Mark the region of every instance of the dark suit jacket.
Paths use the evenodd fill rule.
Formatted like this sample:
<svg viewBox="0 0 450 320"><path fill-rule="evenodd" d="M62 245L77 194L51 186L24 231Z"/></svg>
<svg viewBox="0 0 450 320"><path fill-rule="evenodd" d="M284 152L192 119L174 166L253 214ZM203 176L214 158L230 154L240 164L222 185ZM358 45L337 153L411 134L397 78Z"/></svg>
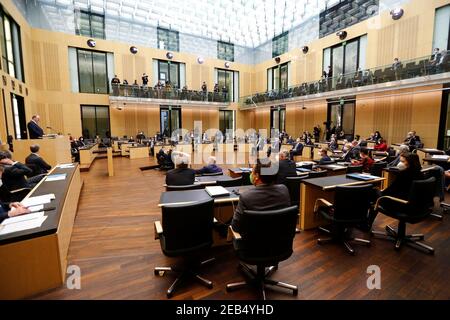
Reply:
<svg viewBox="0 0 450 320"><path fill-rule="evenodd" d="M7 218L8 218L8 216L9 206L3 203L0 203L0 223Z"/></svg>
<svg viewBox="0 0 450 320"><path fill-rule="evenodd" d="M46 163L44 159L37 155L32 153L25 160L26 165L32 169L33 171L33 176L34 176L47 173L51 168L51 166L50 165Z"/></svg>
<svg viewBox="0 0 450 320"><path fill-rule="evenodd" d="M167 172L166 177L166 184L169 185L179 186L182 185L190 185L194 184L195 178L195 170L188 168L177 168Z"/></svg>
<svg viewBox="0 0 450 320"><path fill-rule="evenodd" d="M286 182L286 177L296 177L297 175L296 170L296 166L294 162L290 160L286 159L284 160L280 160L279 162L279 166L278 170L276 183L279 184L285 184Z"/></svg>
<svg viewBox="0 0 450 320"><path fill-rule="evenodd" d="M303 148L304 147L302 143L298 142L300 143L297 143L294 145L292 150L290 151L294 151L293 152L298 154L302 154Z"/></svg>
<svg viewBox="0 0 450 320"><path fill-rule="evenodd" d="M331 161L332 161L330 157L327 155L324 156L320 159L319 164L325 164Z"/></svg>
<svg viewBox="0 0 450 320"><path fill-rule="evenodd" d="M232 224L232 229L238 232L245 232L245 230L240 230L240 220L245 210L255 210L259 211L276 210L290 206L290 197L288 189L285 185L280 185L275 184L271 185L260 185L252 189L246 191L241 194L239 198L239 202L233 217Z"/></svg>
<svg viewBox="0 0 450 320"><path fill-rule="evenodd" d="M4 166L6 167L3 173L2 178L3 183L7 189L11 191L23 188L27 188L30 187L27 182L25 176L31 176L33 173L33 171L25 165L18 162L13 165Z"/></svg>
<svg viewBox="0 0 450 320"><path fill-rule="evenodd" d="M37 139L42 137L44 133L43 129L38 126L35 122L31 121L27 124L27 125L29 133L29 138L32 139Z"/></svg>
<svg viewBox="0 0 450 320"><path fill-rule="evenodd" d="M222 172L222 169L216 165L214 164L206 166L198 170L196 170L196 174L214 173L217 173Z"/></svg>

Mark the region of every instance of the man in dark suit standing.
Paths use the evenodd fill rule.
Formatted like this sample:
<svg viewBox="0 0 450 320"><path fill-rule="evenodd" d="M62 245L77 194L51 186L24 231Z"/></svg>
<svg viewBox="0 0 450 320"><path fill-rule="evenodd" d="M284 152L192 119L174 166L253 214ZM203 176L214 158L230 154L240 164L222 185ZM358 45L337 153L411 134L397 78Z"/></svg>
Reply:
<svg viewBox="0 0 450 320"><path fill-rule="evenodd" d="M233 231L245 233L245 230L241 230L240 220L245 210L254 210L259 211L276 210L288 207L290 206L290 196L287 187L284 185L275 184L277 177L277 170L271 167L271 163L263 164L259 162L254 166L250 176L250 180L255 187L240 194L238 205L234 214L231 224Z"/></svg>
<svg viewBox="0 0 450 320"><path fill-rule="evenodd" d="M33 176L36 176L42 174L46 174L51 168L51 167L38 153L40 149L39 145L34 144L36 145L31 145L30 148L31 153L25 160L26 165L32 169L33 171Z"/></svg>
<svg viewBox="0 0 450 320"><path fill-rule="evenodd" d="M279 184L285 184L286 182L286 178L289 177L296 177L297 175L296 166L294 162L289 159L289 154L286 150L279 153L279 165L276 183Z"/></svg>
<svg viewBox="0 0 450 320"><path fill-rule="evenodd" d="M34 115L33 114L32 119L27 125L29 133L30 139L37 139L42 138L42 137L44 133L43 129L39 126L40 118L40 116L38 115Z"/></svg>
<svg viewBox="0 0 450 320"><path fill-rule="evenodd" d="M190 185L194 184L195 178L195 170L188 168L189 160L189 155L182 153L177 153L173 152L173 160L176 166L176 169L171 170L167 172L166 177L166 184L170 186L175 186Z"/></svg>

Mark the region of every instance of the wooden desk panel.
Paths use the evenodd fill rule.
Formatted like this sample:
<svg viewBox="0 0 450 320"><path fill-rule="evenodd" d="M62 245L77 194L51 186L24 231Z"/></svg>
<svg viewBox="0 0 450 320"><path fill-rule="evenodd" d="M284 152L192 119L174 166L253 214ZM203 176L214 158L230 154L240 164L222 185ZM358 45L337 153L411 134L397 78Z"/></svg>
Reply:
<svg viewBox="0 0 450 320"><path fill-rule="evenodd" d="M129 148L129 153L130 159L134 159L147 158L149 157L149 147L145 146L141 146L143 147L133 147Z"/></svg>

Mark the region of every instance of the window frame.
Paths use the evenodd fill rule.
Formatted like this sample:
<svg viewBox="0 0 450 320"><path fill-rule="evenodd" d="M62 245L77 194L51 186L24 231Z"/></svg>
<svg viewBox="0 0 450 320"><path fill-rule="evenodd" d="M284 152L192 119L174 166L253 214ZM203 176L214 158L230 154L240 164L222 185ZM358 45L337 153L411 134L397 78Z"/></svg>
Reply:
<svg viewBox="0 0 450 320"><path fill-rule="evenodd" d="M81 28L77 27L81 24L79 23L78 23L75 30L75 34L81 36L90 37L100 39L106 39L105 24L105 16L104 14L94 13L90 11L84 10L76 10L76 14L78 11L79 15L75 14L75 15L81 22L81 14L87 14L89 17L88 24L89 22L89 35L81 34ZM94 36L92 26L92 16L94 16L102 18L103 26L103 35L102 37L98 37Z"/></svg>
<svg viewBox="0 0 450 320"><path fill-rule="evenodd" d="M289 48L289 31L285 31L280 34L272 38L272 58L274 58L288 52ZM286 48L282 48L285 50L283 52L279 51L275 51L275 49L280 47L280 42L278 42L282 40L284 42L282 43L286 45Z"/></svg>
<svg viewBox="0 0 450 320"><path fill-rule="evenodd" d="M157 26L157 48L163 50L171 51L180 52L180 44L179 31L169 29ZM176 35L176 49L175 49L172 47L170 47L171 44L169 40L168 42L164 49L161 49L159 45L160 43L160 33L164 33L162 32L166 33L167 39L170 40L170 34L172 34Z"/></svg>
<svg viewBox="0 0 450 320"><path fill-rule="evenodd" d="M346 46L351 43L357 42L357 64L355 72L357 72L360 67L361 57L360 58L361 46L361 38L362 38L368 34L364 34L357 37L351 39L326 48L323 48L322 53L322 72L326 70L327 70L328 66L325 66L325 62L324 59L325 55L325 51L329 49L330 51L330 64L332 67L333 63L333 49L340 48L338 47L343 47L343 72L342 72L344 75L350 73L345 70L346 56ZM333 69L333 77L334 77L338 76Z"/></svg>
<svg viewBox="0 0 450 320"><path fill-rule="evenodd" d="M217 43L217 57L218 59L228 61L233 62L235 61L234 52L234 44L230 42L227 42L218 40ZM225 53L224 56L221 56L220 53L220 49L221 47L224 48ZM228 49L232 50L231 51L230 57L232 57L231 59L227 59Z"/></svg>
<svg viewBox="0 0 450 320"><path fill-rule="evenodd" d="M289 65L290 61L283 63L267 69L266 72L267 81L266 82L267 91L279 90L289 88ZM286 66L287 68L288 81L287 86L286 88L281 88L281 72L280 74L279 72L278 87L276 90L274 84L275 76L275 72L274 72L277 68L279 71L280 73L281 69L282 67ZM272 88L269 88L269 79L267 75L269 70L272 70L271 78L272 84Z"/></svg>
<svg viewBox="0 0 450 320"><path fill-rule="evenodd" d="M78 93L95 94L105 94L109 95L110 93L110 88L108 76L108 65L107 54L108 52L96 50L92 50L83 48L77 48L76 46L77 67L78 83ZM87 51L91 53L92 78L93 90L93 92L87 92L81 91L80 73L79 54L79 50L83 51ZM104 54L105 58L106 76L106 84L105 82L106 88L107 88L106 93L97 93L95 89L95 83L94 76L95 78L94 65L94 60L92 54L92 52L100 53Z"/></svg>
<svg viewBox="0 0 450 320"><path fill-rule="evenodd" d="M80 117L81 123L82 135L83 137L83 107L94 107L95 109L95 118L96 132L95 136L99 134L96 133L98 132L97 117L97 109L98 107L107 108L108 112L109 128L110 135L113 136L111 132L111 117L110 106L108 105L88 104L80 104Z"/></svg>

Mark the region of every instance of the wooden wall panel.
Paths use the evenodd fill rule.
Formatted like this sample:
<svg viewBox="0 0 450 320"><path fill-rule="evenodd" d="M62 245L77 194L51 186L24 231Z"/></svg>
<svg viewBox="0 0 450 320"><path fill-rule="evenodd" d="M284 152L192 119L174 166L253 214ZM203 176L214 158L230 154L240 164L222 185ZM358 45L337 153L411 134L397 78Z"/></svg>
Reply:
<svg viewBox="0 0 450 320"><path fill-rule="evenodd" d="M54 133L64 133L64 126L63 109L63 105L61 104L49 104L48 106L49 120L49 125L52 129L51 132ZM45 128L44 131L46 131Z"/></svg>
<svg viewBox="0 0 450 320"><path fill-rule="evenodd" d="M378 35L378 41L376 50L377 54L376 53L377 61L377 66L382 66L387 64L392 63L394 56L395 31L395 25L390 25L379 30Z"/></svg>
<svg viewBox="0 0 450 320"><path fill-rule="evenodd" d="M43 128L47 128L45 127L49 126L50 121L47 110L46 105L43 103L37 103L36 106L36 114L39 114L41 119L40 126Z"/></svg>
<svg viewBox="0 0 450 320"><path fill-rule="evenodd" d="M136 107L132 106L128 106L124 109L125 123L124 122L125 127L124 134L130 136L135 136L137 131L136 116Z"/></svg>
<svg viewBox="0 0 450 320"><path fill-rule="evenodd" d="M33 65L33 82L36 89L42 90L44 89L43 70L42 65L42 61L41 57L42 57L40 42L36 41L32 41L32 47L33 53L32 57L33 57L32 61Z"/></svg>
<svg viewBox="0 0 450 320"><path fill-rule="evenodd" d="M397 56L401 59L404 60L417 58L416 54L416 50L418 42L419 16L415 16L408 19L404 19L400 20L398 27L398 37L397 35L398 43L398 52Z"/></svg>
<svg viewBox="0 0 450 320"><path fill-rule="evenodd" d="M133 56L129 54L124 54L126 55L122 55L122 63L123 69L122 71L123 75L123 79L127 80L130 85L134 82L135 78L134 65L133 60Z"/></svg>
<svg viewBox="0 0 450 320"><path fill-rule="evenodd" d="M412 116L413 108L412 110L413 102L413 95L402 95L404 96L396 97L391 99L390 103L392 110L392 125L389 126L390 129L389 136L391 143L395 143L400 142L404 140L407 132L413 130Z"/></svg>
<svg viewBox="0 0 450 320"><path fill-rule="evenodd" d="M152 76L146 68L146 62L145 57L137 56L134 57L135 67L135 76L133 80L135 79L139 81L137 82L140 84L142 84L142 74L145 73L149 76L149 83L151 83L150 81L151 76Z"/></svg>
<svg viewBox="0 0 450 320"><path fill-rule="evenodd" d="M44 65L46 82L46 86L47 90L52 91L61 91L61 82L60 75L61 73L60 68L60 64L58 50L58 44L48 43L44 42L42 46L43 50Z"/></svg>

